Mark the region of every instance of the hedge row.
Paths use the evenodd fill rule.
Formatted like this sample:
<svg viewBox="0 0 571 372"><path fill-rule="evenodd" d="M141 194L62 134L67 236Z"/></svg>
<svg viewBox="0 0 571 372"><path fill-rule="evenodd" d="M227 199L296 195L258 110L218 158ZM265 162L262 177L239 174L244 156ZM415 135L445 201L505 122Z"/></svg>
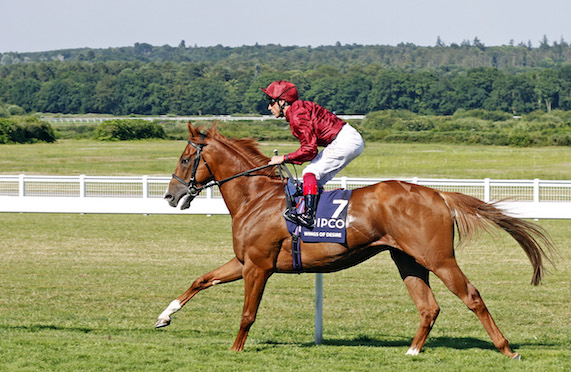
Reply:
<svg viewBox="0 0 571 372"><path fill-rule="evenodd" d="M554 110L549 113L538 111L519 117L501 112L479 110L460 110L450 116L432 116L422 115L403 110L387 110L370 113L362 120L351 120L351 124L359 130L367 141L475 144L524 147L529 146L571 146L571 111ZM187 138L186 122L153 122L141 119L116 119L103 122L97 126L86 124L55 125L56 131L47 123L41 121L35 116L14 116L9 118L0 118L0 143L30 143L39 141L54 142L56 137L69 139L76 138L85 138L108 141L120 141L155 138L181 140ZM245 120L217 123L221 133L234 138L252 137L262 141L295 141L285 120L269 120L262 122ZM207 127L215 124L211 121L201 122Z"/></svg>
<svg viewBox="0 0 571 372"><path fill-rule="evenodd" d="M535 112L519 117L496 111L490 112L483 110L458 111L452 116L425 116L406 111L385 110L368 114L361 126L361 131L366 139L387 142L451 143L492 145L524 147L531 146L571 146L571 112L555 110L549 113Z"/></svg>
<svg viewBox="0 0 571 372"><path fill-rule="evenodd" d="M140 119L127 119L123 120L119 119L106 121L99 125L95 132L94 138L98 140L108 141L144 139L157 138L164 138L166 137L164 129L160 124Z"/></svg>
<svg viewBox="0 0 571 372"><path fill-rule="evenodd" d="M36 117L31 117L5 118L0 118L0 144L17 143L25 143L46 142L51 143L56 141L56 136L54 131L50 124L41 121Z"/></svg>

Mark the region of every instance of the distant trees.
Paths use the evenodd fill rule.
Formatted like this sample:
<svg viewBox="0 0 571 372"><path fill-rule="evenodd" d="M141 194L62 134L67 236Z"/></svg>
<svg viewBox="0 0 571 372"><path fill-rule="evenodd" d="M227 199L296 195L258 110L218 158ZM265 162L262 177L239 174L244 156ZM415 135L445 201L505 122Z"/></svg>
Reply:
<svg viewBox="0 0 571 372"><path fill-rule="evenodd" d="M183 62L204 63L213 65L229 63L234 66L259 63L274 69L283 70L285 65L290 70L305 70L325 64L347 71L352 66L380 65L385 68L390 67L399 67L417 69L429 69L451 65L467 68L480 67L517 68L555 67L571 60L571 49L569 43L562 39L550 43L545 35L539 42L539 47L533 48L531 41L517 43L511 39L508 45L496 46L486 46L477 36L470 40L464 40L459 44L453 43L448 45L438 36L435 47L423 47L408 43L402 43L396 46L380 45L336 44L331 46L307 47L272 45L248 45L232 48L220 45L209 47L188 46L184 40L174 47L168 45L154 46L147 43L136 43L130 47L99 49L89 49L85 48L29 53L5 53L0 56L0 65L10 65L24 62L59 61L73 62L80 61L102 62L113 61L137 61L145 63Z"/></svg>
<svg viewBox="0 0 571 372"><path fill-rule="evenodd" d="M10 100L14 102L18 102L18 105L27 111L32 111L38 107L38 92L40 91L41 85L39 81L28 78L24 79L15 81L12 85L9 92Z"/></svg>
<svg viewBox="0 0 571 372"><path fill-rule="evenodd" d="M4 102L17 105L30 112L77 113L104 113L118 115L142 114L149 115L171 114L186 115L245 113L267 113L267 106L260 88L277 79L289 79L298 85L302 99L312 100L338 113L347 114L364 114L371 111L391 109L395 110L404 109L423 114L449 115L460 109L468 110L482 108L492 111L499 110L516 114L526 113L538 109L550 110L556 108L567 110L571 109L571 67L532 69L513 73L490 67L480 67L468 69L449 68L415 71L371 65L364 68L356 66L345 72L330 66L321 65L317 68L304 71L274 71L266 67L259 75L254 66L231 69L191 63L156 63L122 62L118 67L116 62L95 63L87 62L46 62L1 67L0 96Z"/></svg>
<svg viewBox="0 0 571 372"><path fill-rule="evenodd" d="M561 85L557 72L551 69L545 69L538 73L536 79L535 90L536 96L538 100L538 105L541 105L541 102L544 102L546 107L547 111L551 111L553 103L558 101L558 95L561 89Z"/></svg>
<svg viewBox="0 0 571 372"><path fill-rule="evenodd" d="M476 38L461 45L446 46L439 37L436 47L419 47L412 44L402 44L397 47L379 46L342 45L314 48L303 47L259 46L194 48L183 42L176 48L139 43L133 47L98 50L83 49L57 52L67 61L13 63L14 59L50 58L52 52L13 55L9 65L0 66L0 101L19 106L29 112L132 114L156 115L163 114L184 115L250 113L267 114L267 105L259 89L278 79L286 79L296 83L303 99L312 100L340 114L363 114L379 110L407 110L421 114L451 115L458 110L485 109L489 111L499 110L519 115L537 110L571 110L571 48L563 39L550 46L545 38L538 49L523 45L517 46L487 47ZM2 60L9 60L4 53Z"/></svg>

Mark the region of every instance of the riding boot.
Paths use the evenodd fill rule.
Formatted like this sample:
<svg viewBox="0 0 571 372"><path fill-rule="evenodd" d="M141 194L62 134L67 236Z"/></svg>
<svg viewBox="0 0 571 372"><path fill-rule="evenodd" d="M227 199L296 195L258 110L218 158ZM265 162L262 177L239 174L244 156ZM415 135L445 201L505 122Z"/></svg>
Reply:
<svg viewBox="0 0 571 372"><path fill-rule="evenodd" d="M289 221L297 225L300 225L309 229L313 229L318 199L318 195L310 194L304 196L304 203L305 205L304 212L300 214L296 213L295 209L286 209L283 215Z"/></svg>
<svg viewBox="0 0 571 372"><path fill-rule="evenodd" d="M318 183L315 174L307 172L303 176L303 191L305 207L304 208L304 212L300 214L296 213L295 209L289 208L284 212L284 217L291 222L297 225L300 225L309 229L313 229L318 199Z"/></svg>
<svg viewBox="0 0 571 372"><path fill-rule="evenodd" d="M314 194L308 194L304 196L305 206L305 210L302 214L298 215L299 224L309 229L313 229L315 221L315 217L318 199L318 195Z"/></svg>

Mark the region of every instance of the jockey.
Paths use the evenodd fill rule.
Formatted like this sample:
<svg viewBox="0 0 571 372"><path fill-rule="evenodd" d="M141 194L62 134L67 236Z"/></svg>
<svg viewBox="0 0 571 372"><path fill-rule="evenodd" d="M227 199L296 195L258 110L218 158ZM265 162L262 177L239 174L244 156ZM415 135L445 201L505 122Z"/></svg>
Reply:
<svg viewBox="0 0 571 372"><path fill-rule="evenodd" d="M301 215L287 210L285 216L288 220L308 228L313 228L318 196L318 187L322 187L349 163L363 152L364 143L360 133L351 126L326 109L312 102L299 100L297 90L294 84L282 80L273 82L266 88L261 90L266 94L269 101L268 108L276 118L284 117L289 124L292 134L300 140L300 149L285 155L273 156L268 164L273 165L288 163L301 164L307 161L311 162L303 169L303 192L305 204L305 210ZM322 151L318 153L318 146L326 146Z"/></svg>

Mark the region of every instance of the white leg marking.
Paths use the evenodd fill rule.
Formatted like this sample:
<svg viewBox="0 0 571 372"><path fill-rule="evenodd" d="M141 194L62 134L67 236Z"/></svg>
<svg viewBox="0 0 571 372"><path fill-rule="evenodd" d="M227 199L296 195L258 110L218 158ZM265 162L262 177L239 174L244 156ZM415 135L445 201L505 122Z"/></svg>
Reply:
<svg viewBox="0 0 571 372"><path fill-rule="evenodd" d="M181 306L179 300L174 299L169 305L159 316L158 318L160 319L164 319L168 321L170 321L170 316L174 313L181 309Z"/></svg>
<svg viewBox="0 0 571 372"><path fill-rule="evenodd" d="M419 350L415 348L411 347L406 353L406 355L410 355L415 356L419 355Z"/></svg>
<svg viewBox="0 0 571 372"><path fill-rule="evenodd" d="M220 281L222 280L215 280L212 282L212 286L214 286L222 282Z"/></svg>

